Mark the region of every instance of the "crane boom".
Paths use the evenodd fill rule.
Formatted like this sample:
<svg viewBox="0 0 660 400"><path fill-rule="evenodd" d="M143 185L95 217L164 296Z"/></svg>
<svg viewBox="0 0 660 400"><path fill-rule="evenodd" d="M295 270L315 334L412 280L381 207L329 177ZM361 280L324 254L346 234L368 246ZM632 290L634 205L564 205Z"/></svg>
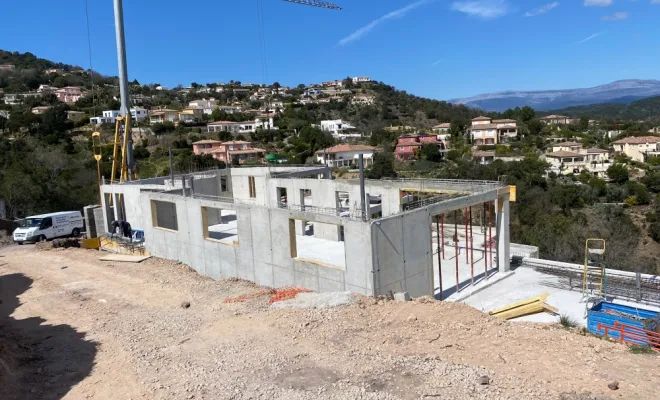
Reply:
<svg viewBox="0 0 660 400"><path fill-rule="evenodd" d="M324 1L318 0L282 0L284 1L303 5L307 5L317 7L329 9L334 10L342 10L342 8L332 3Z"/></svg>

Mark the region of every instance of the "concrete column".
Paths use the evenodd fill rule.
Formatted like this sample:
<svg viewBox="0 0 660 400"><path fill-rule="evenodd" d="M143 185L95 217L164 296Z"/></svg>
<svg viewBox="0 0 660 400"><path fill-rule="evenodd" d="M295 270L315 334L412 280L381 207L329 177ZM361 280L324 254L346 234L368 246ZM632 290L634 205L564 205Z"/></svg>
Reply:
<svg viewBox="0 0 660 400"><path fill-rule="evenodd" d="M510 268L510 208L508 194L503 197L498 198L496 205L497 215L496 219L497 245L497 263L500 272L508 272Z"/></svg>

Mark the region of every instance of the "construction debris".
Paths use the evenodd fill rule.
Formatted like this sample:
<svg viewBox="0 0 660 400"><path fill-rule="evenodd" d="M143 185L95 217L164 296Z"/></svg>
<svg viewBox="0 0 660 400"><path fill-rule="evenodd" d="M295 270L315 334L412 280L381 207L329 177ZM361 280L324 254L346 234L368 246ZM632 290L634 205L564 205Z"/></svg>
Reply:
<svg viewBox="0 0 660 400"><path fill-rule="evenodd" d="M272 304L272 307L279 308L297 308L320 309L333 308L352 304L356 299L354 295L350 292L330 292L326 293L299 293L292 299L277 302Z"/></svg>
<svg viewBox="0 0 660 400"><path fill-rule="evenodd" d="M403 302L410 301L411 299L408 293L409 292L398 292L394 294L394 300L396 301Z"/></svg>
<svg viewBox="0 0 660 400"><path fill-rule="evenodd" d="M508 305L491 311L489 314L506 320L542 312L547 312L557 314L559 310L556 308L546 303L545 302L550 293L545 293L536 297Z"/></svg>
<svg viewBox="0 0 660 400"><path fill-rule="evenodd" d="M130 263L139 263L150 258L151 256L132 255L120 254L111 254L113 255L108 255L100 258L100 261L127 262Z"/></svg>

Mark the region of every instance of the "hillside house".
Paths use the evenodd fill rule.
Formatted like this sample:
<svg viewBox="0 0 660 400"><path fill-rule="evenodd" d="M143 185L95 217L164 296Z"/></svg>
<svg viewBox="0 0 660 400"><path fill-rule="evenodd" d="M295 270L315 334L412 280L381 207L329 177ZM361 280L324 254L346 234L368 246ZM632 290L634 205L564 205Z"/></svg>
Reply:
<svg viewBox="0 0 660 400"><path fill-rule="evenodd" d="M150 116L150 124L169 122L175 123L178 122L179 115L179 111L170 109L163 109L156 111L152 112Z"/></svg>
<svg viewBox="0 0 660 400"><path fill-rule="evenodd" d="M66 103L74 103L85 96L80 87L73 86L69 86L61 89L58 89L55 93L59 101Z"/></svg>
<svg viewBox="0 0 660 400"><path fill-rule="evenodd" d="M644 162L649 155L654 156L660 156L660 137L654 136L642 136L640 137L629 137L618 140L612 143L615 153L624 155L636 161Z"/></svg>
<svg viewBox="0 0 660 400"><path fill-rule="evenodd" d="M494 145L500 143L505 143L513 138L517 137L518 133L517 124L515 120L510 119L494 120L489 117L481 116L472 120L472 124L470 129L473 145Z"/></svg>
<svg viewBox="0 0 660 400"><path fill-rule="evenodd" d="M578 174L583 171L587 171L599 177L604 177L608 168L611 167L609 151L596 148L582 149L581 144L578 150L573 150L558 149L544 155L545 159L551 166L549 170L559 175L572 174Z"/></svg>
<svg viewBox="0 0 660 400"><path fill-rule="evenodd" d="M193 148L193 153L197 155L201 155L210 153L212 151L218 149L222 145L222 141L212 140L200 140L192 144Z"/></svg>
<svg viewBox="0 0 660 400"><path fill-rule="evenodd" d="M435 125L432 129L433 132L439 134L445 134L449 133L449 132L451 125L450 123L440 123L442 124Z"/></svg>
<svg viewBox="0 0 660 400"><path fill-rule="evenodd" d="M376 100L375 96L371 95L356 95L358 96L354 96L351 100L351 104L362 106L374 105L376 101Z"/></svg>
<svg viewBox="0 0 660 400"><path fill-rule="evenodd" d="M41 95L40 93L32 92L29 92L25 93L16 94L12 93L5 93L4 96L4 102L9 105L13 105L22 104L24 99L25 99L29 97L36 97Z"/></svg>
<svg viewBox="0 0 660 400"><path fill-rule="evenodd" d="M578 153L581 151L583 147L581 143L573 142L570 141L567 141L558 143L552 145L552 150L553 152L562 151L574 152Z"/></svg>
<svg viewBox="0 0 660 400"><path fill-rule="evenodd" d="M246 161L255 159L263 161L266 151L267 150L252 147L250 143L245 141L229 141L227 142L223 142L215 148L214 148L208 153L218 160L223 161L228 164L232 164L236 162L242 164Z"/></svg>
<svg viewBox="0 0 660 400"><path fill-rule="evenodd" d="M373 80L369 77L353 77L352 79L353 83L361 83L370 82Z"/></svg>
<svg viewBox="0 0 660 400"><path fill-rule="evenodd" d="M334 135L338 135L339 134L349 130L355 129L355 126L351 125L351 124L340 119L336 120L322 120L320 126L323 131L330 132Z"/></svg>
<svg viewBox="0 0 660 400"><path fill-rule="evenodd" d="M555 114L540 118L540 122L550 125L566 125L579 122L579 118L573 118L565 116L557 115L553 115Z"/></svg>
<svg viewBox="0 0 660 400"><path fill-rule="evenodd" d="M373 157L376 152L376 148L372 146L360 145L341 144L332 147L320 150L316 152L316 161L330 167L344 167L357 166L358 164L359 155L362 154L363 156L365 166L373 163Z"/></svg>
<svg viewBox="0 0 660 400"><path fill-rule="evenodd" d="M31 110L32 113L36 115L41 115L51 108L50 106L40 106L36 107L33 107Z"/></svg>
<svg viewBox="0 0 660 400"><path fill-rule="evenodd" d="M398 160L412 160L416 158L423 144L432 144L437 146L441 150L445 150L445 143L437 139L437 135L419 134L414 134L410 135L403 135L398 138L395 150L395 158Z"/></svg>
<svg viewBox="0 0 660 400"><path fill-rule="evenodd" d="M81 111L67 111L67 119L73 121L79 121L85 118L86 113Z"/></svg>
<svg viewBox="0 0 660 400"><path fill-rule="evenodd" d="M479 163L480 164L484 165L489 164L493 162L495 158L495 151L474 151L472 154L473 159Z"/></svg>

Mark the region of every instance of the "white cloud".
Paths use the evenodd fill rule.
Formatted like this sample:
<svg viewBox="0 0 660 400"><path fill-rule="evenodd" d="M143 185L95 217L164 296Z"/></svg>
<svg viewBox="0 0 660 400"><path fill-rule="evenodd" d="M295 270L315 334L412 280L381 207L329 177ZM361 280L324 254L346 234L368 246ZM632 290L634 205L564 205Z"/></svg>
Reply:
<svg viewBox="0 0 660 400"><path fill-rule="evenodd" d="M613 0L584 0L584 6L589 7L605 7L610 6L613 2Z"/></svg>
<svg viewBox="0 0 660 400"><path fill-rule="evenodd" d="M368 33L381 23L391 19L400 18L404 16L411 11L419 7L434 1L435 0L419 0L404 7L386 14L364 26L340 40L337 44L342 46L354 41L358 40Z"/></svg>
<svg viewBox="0 0 660 400"><path fill-rule="evenodd" d="M629 14L626 12L616 12L611 15L602 17L603 22L604 21L613 21L624 20L628 18Z"/></svg>
<svg viewBox="0 0 660 400"><path fill-rule="evenodd" d="M555 8L561 4L558 2L552 2L554 3L549 3L529 12L527 12L523 15L526 17L532 17L538 15L543 14Z"/></svg>
<svg viewBox="0 0 660 400"><path fill-rule="evenodd" d="M465 13L469 15L485 19L495 19L504 16L509 10L509 3L505 0L472 0L470 1L456 1L452 4L451 9L457 11Z"/></svg>
<svg viewBox="0 0 660 400"><path fill-rule="evenodd" d="M660 4L660 0L651 0L651 4Z"/></svg>
<svg viewBox="0 0 660 400"><path fill-rule="evenodd" d="M599 33L595 33L575 43L577 44L581 44L591 40L605 33L606 32L597 32Z"/></svg>
<svg viewBox="0 0 660 400"><path fill-rule="evenodd" d="M433 68L434 67L438 65L443 62L444 62L444 59L439 59L432 63Z"/></svg>

